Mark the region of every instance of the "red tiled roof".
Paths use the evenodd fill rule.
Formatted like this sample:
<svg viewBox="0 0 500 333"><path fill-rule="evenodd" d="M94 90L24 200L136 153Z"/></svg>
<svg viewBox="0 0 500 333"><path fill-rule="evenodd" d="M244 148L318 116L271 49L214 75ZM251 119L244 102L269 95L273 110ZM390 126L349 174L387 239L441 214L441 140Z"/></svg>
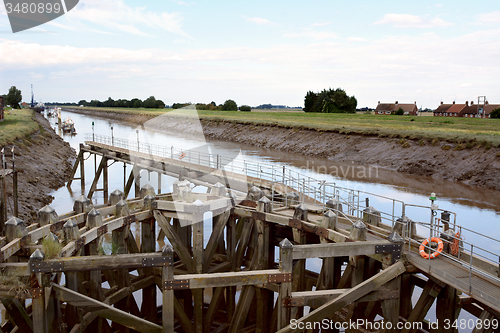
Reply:
<svg viewBox="0 0 500 333"><path fill-rule="evenodd" d="M395 104L393 103L379 103L377 106L376 111L393 111Z"/></svg>
<svg viewBox="0 0 500 333"><path fill-rule="evenodd" d="M496 110L494 109L500 108L500 104L487 104L489 105L485 105L484 110L485 115L487 115L491 113L491 111Z"/></svg>
<svg viewBox="0 0 500 333"><path fill-rule="evenodd" d="M449 108L453 105L455 104L442 104L433 112L442 113L440 112L444 113L447 112Z"/></svg>
<svg viewBox="0 0 500 333"><path fill-rule="evenodd" d="M467 106L464 104L454 104L445 112L450 113L459 113Z"/></svg>
<svg viewBox="0 0 500 333"><path fill-rule="evenodd" d="M401 108L406 112L412 112L416 110L417 109L415 104L396 104L395 107L394 111L400 110L398 109Z"/></svg>
<svg viewBox="0 0 500 333"><path fill-rule="evenodd" d="M462 113L465 114L477 114L478 112L478 105L472 104L473 105L468 105L464 108Z"/></svg>

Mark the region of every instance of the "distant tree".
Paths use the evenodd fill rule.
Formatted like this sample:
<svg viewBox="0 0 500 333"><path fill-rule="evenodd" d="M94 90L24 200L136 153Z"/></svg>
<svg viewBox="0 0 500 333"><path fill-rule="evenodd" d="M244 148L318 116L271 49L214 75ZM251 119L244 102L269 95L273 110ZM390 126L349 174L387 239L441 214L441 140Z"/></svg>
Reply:
<svg viewBox="0 0 500 333"><path fill-rule="evenodd" d="M247 105L243 105L239 107L240 111L250 112L251 111L251 107Z"/></svg>
<svg viewBox="0 0 500 333"><path fill-rule="evenodd" d="M19 109L20 107L19 103L22 101L22 96L21 91L14 86L12 86L9 90L8 94L6 96L6 101L11 107L15 109Z"/></svg>
<svg viewBox="0 0 500 333"><path fill-rule="evenodd" d="M272 109L273 107L273 105L271 104L263 104L256 107L258 109Z"/></svg>
<svg viewBox="0 0 500 333"><path fill-rule="evenodd" d="M498 108L494 109L494 110L490 112L490 118L493 118L500 119L500 108Z"/></svg>
<svg viewBox="0 0 500 333"><path fill-rule="evenodd" d="M223 105L222 110L225 111L237 111L238 109L236 102L233 100L229 99L228 101L227 99Z"/></svg>
<svg viewBox="0 0 500 333"><path fill-rule="evenodd" d="M311 91L308 91L306 94L304 102L304 109L303 107L304 112L314 112L313 110L313 106L315 105L318 98L317 94Z"/></svg>
<svg viewBox="0 0 500 333"><path fill-rule="evenodd" d="M357 99L353 96L348 96L343 89L339 88L334 90L330 88L329 90L324 89L323 91L316 93L308 91L305 97L303 110L306 112L339 113L355 113L357 104Z"/></svg>
<svg viewBox="0 0 500 333"><path fill-rule="evenodd" d="M404 115L404 110L400 107L395 113L395 115Z"/></svg>
<svg viewBox="0 0 500 333"><path fill-rule="evenodd" d="M165 108L165 103L161 100L156 100L156 108L163 109Z"/></svg>
<svg viewBox="0 0 500 333"><path fill-rule="evenodd" d="M143 104L144 107L147 108L155 108L157 107L156 100L154 96L151 96L145 100Z"/></svg>
<svg viewBox="0 0 500 333"><path fill-rule="evenodd" d="M190 103L174 103L172 106L173 109L177 109L182 108L186 106L190 105Z"/></svg>
<svg viewBox="0 0 500 333"><path fill-rule="evenodd" d="M85 100L80 100L78 103L78 105L88 106L89 103Z"/></svg>

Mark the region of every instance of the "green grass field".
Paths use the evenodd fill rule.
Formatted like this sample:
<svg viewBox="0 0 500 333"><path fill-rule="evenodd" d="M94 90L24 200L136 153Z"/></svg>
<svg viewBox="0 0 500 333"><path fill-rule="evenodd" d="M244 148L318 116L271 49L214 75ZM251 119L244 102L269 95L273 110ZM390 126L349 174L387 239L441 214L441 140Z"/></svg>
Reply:
<svg viewBox="0 0 500 333"><path fill-rule="evenodd" d="M28 136L39 129L39 124L33 120L34 111L30 109L23 109L21 110L13 110L5 111L4 116L5 118L3 122L0 122L0 147L7 145L18 139L24 138Z"/></svg>
<svg viewBox="0 0 500 333"><path fill-rule="evenodd" d="M405 138L415 140L441 140L460 143L471 142L477 142L489 145L500 146L500 119L457 118L422 116L391 116L368 114L336 114L283 112L197 111L201 119L252 124L257 124L306 129L311 129L319 131L331 131L346 134L352 134L373 135L383 137ZM183 110L161 109L145 109L95 108L95 110L120 113L160 115L167 113L171 115L182 115Z"/></svg>

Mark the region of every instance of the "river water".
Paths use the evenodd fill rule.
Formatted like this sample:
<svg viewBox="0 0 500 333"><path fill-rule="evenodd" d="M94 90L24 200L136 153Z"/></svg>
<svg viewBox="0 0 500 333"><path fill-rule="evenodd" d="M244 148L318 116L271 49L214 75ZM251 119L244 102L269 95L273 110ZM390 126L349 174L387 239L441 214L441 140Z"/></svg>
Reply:
<svg viewBox="0 0 500 333"><path fill-rule="evenodd" d="M287 169L298 171L315 179L328 181L340 186L378 194L418 205L430 206L429 196L431 192L435 192L438 198L436 202L440 208L455 212L457 216L457 224L483 234L488 235L491 239L464 232L465 241L476 242L491 252L500 253L500 243L495 239L500 239L500 196L498 192L429 178L400 174L394 171L382 169L372 169L371 176L365 172L360 175L354 165L344 164L336 164L328 160L306 157L301 155L261 149L254 146L216 141L205 142L203 137L187 137L179 133L161 133L145 129L141 127L97 117L62 111L62 118L71 117L74 121L77 134L72 136L59 134L78 152L80 143L85 141L84 133L92 133L135 141L146 142L181 149L192 149L206 144L211 151L223 155L234 155L240 153L245 160L264 162L280 166L285 165ZM51 193L56 198L51 205L60 215L72 210L74 200L81 195L79 180L75 180L70 190L65 187ZM122 162L110 166L109 179L110 193L115 189L124 190L124 170ZM408 208L406 214L415 221L430 222L429 210ZM90 188L95 167L93 157L86 160L86 190ZM148 183L157 189L157 174L142 172L141 185ZM392 202L372 199L370 204L379 210L391 211ZM174 178L162 176L162 193L170 191ZM96 204L103 204L103 192L96 192L92 200ZM58 131L56 118L49 118L56 132ZM127 176L132 168L126 167Z"/></svg>

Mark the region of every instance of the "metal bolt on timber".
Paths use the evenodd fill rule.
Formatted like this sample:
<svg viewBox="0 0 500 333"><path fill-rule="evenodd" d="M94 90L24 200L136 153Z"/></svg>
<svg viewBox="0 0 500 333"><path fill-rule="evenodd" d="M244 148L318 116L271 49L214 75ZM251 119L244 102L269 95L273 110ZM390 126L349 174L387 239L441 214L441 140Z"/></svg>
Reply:
<svg viewBox="0 0 500 333"><path fill-rule="evenodd" d="M40 226L44 226L48 224L53 224L58 222L59 220L58 214L55 211L55 209L47 205L39 210L37 213L37 222Z"/></svg>
<svg viewBox="0 0 500 333"><path fill-rule="evenodd" d="M87 213L93 208L91 201L86 197L82 195L80 197L76 199L73 206L73 210L76 214Z"/></svg>
<svg viewBox="0 0 500 333"><path fill-rule="evenodd" d="M18 238L20 238L26 235L27 231L26 226L24 221L16 217L11 217L5 224L5 233L7 240L7 242L10 242Z"/></svg>
<svg viewBox="0 0 500 333"><path fill-rule="evenodd" d="M155 199L155 196L150 194L149 194L145 196L143 200L143 209L146 210L152 210L152 204Z"/></svg>
<svg viewBox="0 0 500 333"><path fill-rule="evenodd" d="M257 203L257 211L259 212L270 213L272 210L272 205L271 200L264 196L265 197L260 198Z"/></svg>
<svg viewBox="0 0 500 333"><path fill-rule="evenodd" d="M99 212L95 209L92 209L88 214L87 218L86 225L89 229L102 226L103 222L102 221L102 217Z"/></svg>
<svg viewBox="0 0 500 333"><path fill-rule="evenodd" d="M124 199L124 193L121 191L117 189L110 194L108 203L109 203L110 206L116 205L120 200Z"/></svg>
<svg viewBox="0 0 500 333"><path fill-rule="evenodd" d="M142 199L146 197L149 194L153 196L155 196L155 191L153 187L151 185L147 184L143 186L142 187L140 191L140 196Z"/></svg>
<svg viewBox="0 0 500 333"><path fill-rule="evenodd" d="M120 217L124 217L130 215L128 203L124 200L122 198L116 205L115 211L115 215L117 218Z"/></svg>
<svg viewBox="0 0 500 333"><path fill-rule="evenodd" d="M296 207L294 213L293 218L297 220L301 220L306 221L308 220L308 209L305 205L305 204L302 203Z"/></svg>
<svg viewBox="0 0 500 333"><path fill-rule="evenodd" d="M322 227L334 230L336 229L336 220L337 214L332 211L333 210L328 209L323 215L324 218L322 220Z"/></svg>
<svg viewBox="0 0 500 333"><path fill-rule="evenodd" d="M64 224L63 228L64 238L66 242L69 242L77 239L81 236L79 234L79 230L77 222L73 220L69 220Z"/></svg>
<svg viewBox="0 0 500 333"><path fill-rule="evenodd" d="M366 240L367 230L366 225L360 220L358 220L358 221L354 223L351 229L350 234L350 238L356 241L364 241Z"/></svg>

